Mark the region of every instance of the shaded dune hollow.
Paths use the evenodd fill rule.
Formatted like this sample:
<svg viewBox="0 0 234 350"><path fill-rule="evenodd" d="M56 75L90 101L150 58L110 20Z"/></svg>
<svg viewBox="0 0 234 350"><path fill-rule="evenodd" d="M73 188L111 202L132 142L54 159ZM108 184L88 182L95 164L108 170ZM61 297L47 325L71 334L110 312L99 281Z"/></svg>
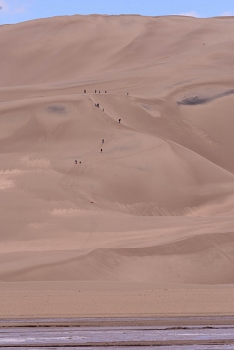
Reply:
<svg viewBox="0 0 234 350"><path fill-rule="evenodd" d="M198 19L178 16L160 17L120 16L92 16L56 17L0 27L0 169L0 282L49 281L106 281L196 284L232 284L234 273L234 147L233 128L234 88L233 69L234 47L233 18Z"/></svg>

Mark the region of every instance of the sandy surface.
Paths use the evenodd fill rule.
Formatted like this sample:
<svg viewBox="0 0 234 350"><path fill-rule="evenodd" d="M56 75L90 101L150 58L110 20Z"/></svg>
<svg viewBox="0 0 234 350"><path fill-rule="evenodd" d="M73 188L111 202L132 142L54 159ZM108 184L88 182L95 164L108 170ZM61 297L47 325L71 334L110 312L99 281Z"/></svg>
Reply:
<svg viewBox="0 0 234 350"><path fill-rule="evenodd" d="M131 315L205 314L209 315L232 314L234 310L234 218L233 109L234 105L233 82L233 18L198 19L175 16L154 18L135 16L74 16L39 20L19 24L0 27L0 207L0 317Z"/></svg>
<svg viewBox="0 0 234 350"><path fill-rule="evenodd" d="M225 324L225 320L219 318L218 316L229 315L233 315L234 311L234 288L230 286L221 287L217 286L205 286L202 288L199 286L179 286L131 283L111 282L76 282L70 283L58 282L22 283L1 283L0 302L1 317L4 319L11 318L59 318L63 317L67 318L84 317L129 317L182 316L217 316L216 320L209 321L208 324ZM177 319L174 323L178 325L190 323L189 320L182 321ZM147 324L156 324L149 320ZM131 320L130 325L135 322ZM159 324L163 324L162 319ZM233 318L230 323L233 324ZM200 320L200 323L205 323ZM171 322L164 322L167 324Z"/></svg>

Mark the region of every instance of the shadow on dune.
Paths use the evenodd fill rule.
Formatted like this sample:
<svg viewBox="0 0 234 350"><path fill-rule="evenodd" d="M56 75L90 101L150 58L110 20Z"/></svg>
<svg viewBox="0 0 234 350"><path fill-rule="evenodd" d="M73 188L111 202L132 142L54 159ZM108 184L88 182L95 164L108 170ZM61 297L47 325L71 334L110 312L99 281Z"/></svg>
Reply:
<svg viewBox="0 0 234 350"><path fill-rule="evenodd" d="M183 99L182 100L177 102L178 105L198 105L207 103L222 97L227 96L234 94L234 89L232 89L220 94L210 97L202 97L196 96L190 97Z"/></svg>

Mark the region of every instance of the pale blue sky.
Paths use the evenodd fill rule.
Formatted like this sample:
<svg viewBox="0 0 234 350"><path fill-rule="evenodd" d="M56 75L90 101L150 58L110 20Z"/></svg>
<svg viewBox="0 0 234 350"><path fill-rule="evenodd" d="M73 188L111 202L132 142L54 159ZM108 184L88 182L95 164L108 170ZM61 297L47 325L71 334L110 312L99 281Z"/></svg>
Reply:
<svg viewBox="0 0 234 350"><path fill-rule="evenodd" d="M11 23L15 23L37 18L57 16L67 15L82 14L138 14L150 16L155 16L181 14L190 14L199 17L210 17L224 15L234 15L234 0L0 0L0 24Z"/></svg>

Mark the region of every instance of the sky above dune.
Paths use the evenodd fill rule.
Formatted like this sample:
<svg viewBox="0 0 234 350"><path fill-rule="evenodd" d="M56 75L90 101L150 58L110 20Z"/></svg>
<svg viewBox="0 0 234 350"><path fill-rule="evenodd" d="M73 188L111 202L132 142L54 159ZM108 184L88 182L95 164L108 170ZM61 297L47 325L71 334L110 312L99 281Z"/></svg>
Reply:
<svg viewBox="0 0 234 350"><path fill-rule="evenodd" d="M68 15L81 14L107 14L111 15L116 14L138 14L148 16L175 15L188 15L196 17L202 17L225 16L234 15L234 0L228 0L173 0L117 0L58 0L0 0L0 24L15 23L40 18Z"/></svg>

